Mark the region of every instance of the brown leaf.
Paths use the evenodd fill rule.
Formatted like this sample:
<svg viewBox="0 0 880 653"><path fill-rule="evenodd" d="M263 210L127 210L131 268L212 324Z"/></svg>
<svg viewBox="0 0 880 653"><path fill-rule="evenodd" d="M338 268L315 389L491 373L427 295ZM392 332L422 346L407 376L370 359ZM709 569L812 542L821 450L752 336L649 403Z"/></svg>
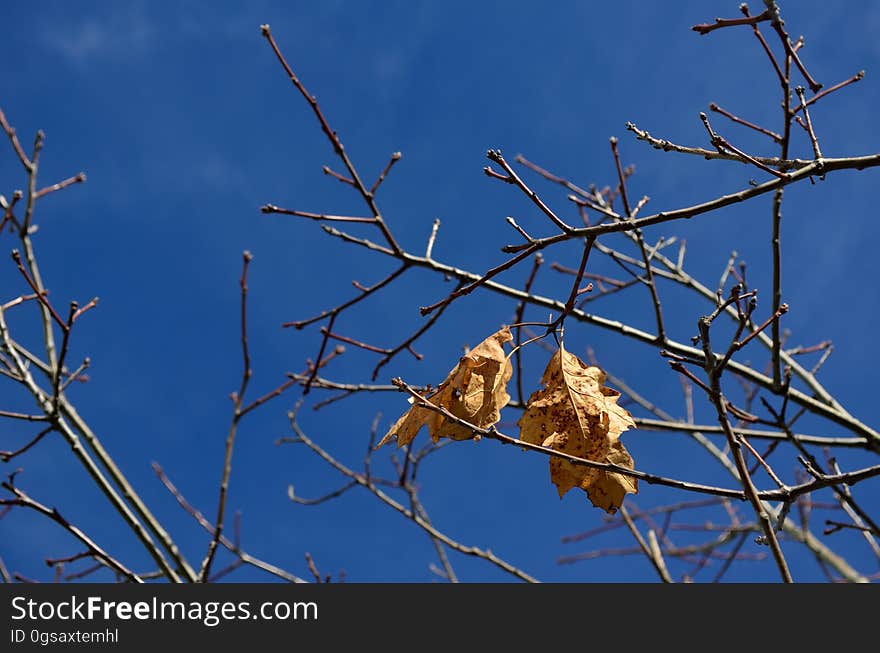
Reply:
<svg viewBox="0 0 880 653"><path fill-rule="evenodd" d="M600 368L587 365L561 346L551 358L542 378L544 388L533 393L528 400L525 411L518 423L521 429L520 440L541 445L578 457L600 462L608 462L633 469L635 462L619 440L623 431L635 426L629 412L616 404L620 394L604 385L606 375ZM626 493L637 493L637 479L576 464L554 456L550 461L551 480L557 487L560 497L574 487L579 487L587 493L593 505L613 514L620 507Z"/></svg>
<svg viewBox="0 0 880 653"><path fill-rule="evenodd" d="M500 411L511 399L505 388L512 375L512 366L502 346L513 339L509 327L505 327L487 338L462 358L434 393L426 397L428 401L444 408L457 417L477 426L487 427L500 421ZM438 412L414 405L394 424L377 446L382 446L396 435L398 447L409 444L424 425L428 426L429 433L435 442L443 436L456 440L470 439L474 437L472 430L449 420Z"/></svg>

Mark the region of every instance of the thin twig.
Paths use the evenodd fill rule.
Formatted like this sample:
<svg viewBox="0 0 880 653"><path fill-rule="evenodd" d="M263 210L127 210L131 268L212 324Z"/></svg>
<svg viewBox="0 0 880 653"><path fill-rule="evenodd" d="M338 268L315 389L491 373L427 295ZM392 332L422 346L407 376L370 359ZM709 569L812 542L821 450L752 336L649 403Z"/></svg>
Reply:
<svg viewBox="0 0 880 653"><path fill-rule="evenodd" d="M219 493L217 513L213 535L209 543L207 552L201 565L198 578L200 582L206 582L210 576L210 570L223 530L227 499L227 493L231 472L233 451L239 422L243 415L241 411L248 384L252 376L247 327L247 295L248 291L247 276L252 256L249 251L244 251L242 271L239 283L241 295L240 308L240 337L242 350L243 368L239 391L233 395L233 415L227 435Z"/></svg>
<svg viewBox="0 0 880 653"><path fill-rule="evenodd" d="M281 569L251 556L243 551L237 543L228 539L225 535L221 535L219 541L222 546L232 553L236 555L241 563L248 564L287 581L297 583L306 582L300 578ZM175 499L184 511L194 518L204 530L213 535L216 531L215 527L205 518L203 514L191 505L173 483L158 463L154 462L151 465L158 478Z"/></svg>
<svg viewBox="0 0 880 653"><path fill-rule="evenodd" d="M80 529L71 523L60 514L57 509L48 507L33 499L20 489L14 486L11 480L0 482L0 486L14 495L15 499L0 499L0 505L15 505L28 508L47 517L56 523L86 546L94 558L106 566L118 573L131 582L142 583L143 581L139 576L130 570L118 560L109 554Z"/></svg>
<svg viewBox="0 0 880 653"><path fill-rule="evenodd" d="M441 542L448 547L463 554L481 558L500 568L506 572L526 582L537 582L537 580L523 571L499 558L489 550L483 550L476 547L463 545L439 531L417 514L406 508L375 486L372 480L348 468L310 439L300 427L296 420L295 411L289 414L291 425L298 439L339 472L367 489L380 500L400 513L425 531L433 538Z"/></svg>

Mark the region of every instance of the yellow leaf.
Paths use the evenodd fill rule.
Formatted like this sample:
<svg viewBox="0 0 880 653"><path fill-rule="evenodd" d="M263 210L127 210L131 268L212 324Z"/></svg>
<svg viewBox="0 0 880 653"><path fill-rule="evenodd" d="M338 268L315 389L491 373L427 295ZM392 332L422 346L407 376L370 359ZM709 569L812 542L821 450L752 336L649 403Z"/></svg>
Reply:
<svg viewBox="0 0 880 653"><path fill-rule="evenodd" d="M629 412L617 404L620 393L604 385L606 375L600 368L587 365L561 346L551 358L542 378L544 388L533 393L527 402L526 409L518 423L521 429L520 440L534 444L539 444L570 455L599 462L607 462L633 469L635 462L619 440L623 431L635 426ZM550 461L550 476L561 497L572 488L578 487L586 492L593 505L613 514L620 506L626 494L637 493L637 479L576 464L554 456Z"/></svg>
<svg viewBox="0 0 880 653"><path fill-rule="evenodd" d="M513 339L509 327L505 327L487 338L463 357L447 376L434 393L427 396L427 400L446 409L455 416L479 427L487 427L500 421L500 411L511 399L505 388L512 375L512 366L502 346ZM416 406L413 406L394 424L377 446L382 446L396 436L398 447L409 444L423 426L427 425L430 435L435 442L442 437L458 440L470 439L474 437L473 431L448 419L438 412Z"/></svg>

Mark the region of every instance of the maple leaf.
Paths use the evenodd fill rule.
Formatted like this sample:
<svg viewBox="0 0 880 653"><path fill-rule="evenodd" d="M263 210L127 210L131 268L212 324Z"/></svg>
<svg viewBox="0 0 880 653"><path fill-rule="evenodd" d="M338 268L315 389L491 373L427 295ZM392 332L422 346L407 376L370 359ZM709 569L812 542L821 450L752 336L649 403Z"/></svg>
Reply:
<svg viewBox="0 0 880 653"><path fill-rule="evenodd" d="M544 388L533 393L528 400L525 411L518 423L521 429L520 440L541 445L578 457L600 462L607 462L633 469L634 461L619 439L622 433L635 425L629 412L617 404L620 393L604 385L606 376L600 368L587 365L561 346L551 358L542 377ZM561 497L571 489L577 487L585 491L593 505L613 514L621 506L626 493L637 493L637 479L616 473L574 464L561 458L552 457L550 461L550 476Z"/></svg>
<svg viewBox="0 0 880 653"><path fill-rule="evenodd" d="M436 391L426 397L427 401L446 409L455 416L479 427L487 427L500 421L500 411L511 399L505 388L512 375L512 366L502 346L513 339L509 327L506 326L490 336L460 359L458 364L452 369ZM409 444L423 426L427 425L430 435L435 442L442 437L458 440L472 439L474 435L472 430L448 419L438 412L418 406L414 406L401 416L379 443L377 448L396 437L398 447Z"/></svg>

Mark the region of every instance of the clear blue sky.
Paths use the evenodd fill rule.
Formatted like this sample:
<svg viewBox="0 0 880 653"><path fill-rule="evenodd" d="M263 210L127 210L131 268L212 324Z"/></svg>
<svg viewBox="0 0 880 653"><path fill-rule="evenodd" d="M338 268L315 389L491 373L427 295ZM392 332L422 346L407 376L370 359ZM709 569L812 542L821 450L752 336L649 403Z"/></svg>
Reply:
<svg viewBox="0 0 880 653"><path fill-rule="evenodd" d="M35 240L47 284L56 302L100 296L100 305L77 326L72 358L92 357L91 383L70 389L71 399L195 565L201 560L208 538L155 479L149 461L159 461L190 501L213 516L232 392L240 380L237 311L241 250L252 251L250 314L254 397L276 385L317 353L318 325L299 332L279 327L351 297L351 280L373 283L392 270L392 262L328 238L315 223L259 214L264 202L306 210L361 215L360 199L320 170L338 164L305 103L287 81L258 29L268 22L289 61L321 104L365 178L373 179L395 150L404 154L380 192L381 209L400 243L421 253L434 217L442 221L434 254L444 262L479 272L504 259L498 248L516 237L503 220L509 214L538 236L552 233L546 220L516 189L483 176L487 148L522 154L584 186L613 182L608 136L618 135L624 160L637 166L630 193L651 196L650 211L674 209L744 188L764 173L741 165L656 152L624 130L625 121L682 144L707 145L699 114L711 101L776 130L779 87L748 27L698 36L689 26L721 16L737 16L737 2L676 2L554 3L6 2L0 53L0 105L26 143L38 127L47 131L40 178L48 184L84 170L89 182L40 202ZM243 511L243 545L249 552L304 576L307 550L326 574L344 570L351 581L430 581L434 551L426 535L361 490L318 508L292 505L285 494L290 483L305 497L337 488L340 480L302 447L276 448L273 440L290 432L284 414L298 396L293 392L244 421L237 444L228 506ZM852 413L873 425L880 374L873 338L880 305L872 279L878 230L874 200L877 171L839 173L786 191L783 268L793 345L833 339L836 350L819 377ZM558 566L555 558L598 546L632 546L631 540L611 535L587 544L562 544L560 537L601 525L603 514L574 492L559 501L544 458L481 441L446 447L422 471L423 500L436 525L463 543L486 547L544 581L654 580L654 572L641 556ZM870 154L880 150L876 126L879 4L812 2L783 3L789 32L807 36L803 58L816 79L830 86L865 68L866 80L821 102L812 115L826 156ZM713 288L732 248L743 255L766 316L770 298L770 198L648 231L647 235L687 237L689 270ZM59 510L140 571L150 562L57 438L22 459L21 487ZM461 353L513 317L513 302L479 292L457 303L416 347L425 360L401 356L381 372L418 384L440 381ZM678 380L652 349L584 325L570 325L566 345L582 357L591 345L605 366L678 417L685 413ZM338 331L381 346L392 346L423 322L417 308L445 296L450 286L424 272L416 272L338 323ZM382 411L382 431L408 406L399 394L350 399L315 413L308 406L323 397L314 391L302 411L302 427L349 465L358 466L375 412ZM623 437L640 470L730 485L711 458L678 433L630 432ZM18 510L0 521L0 550L8 567L31 577L49 577L41 558L78 551L53 524ZM637 288L592 306L596 313L650 330L653 318L646 294ZM671 336L687 342L707 304L664 285ZM339 381L367 381L377 356L350 349L327 373ZM864 574L877 572L877 560L857 536L828 537ZM0 191L8 196L25 181L9 147L0 148ZM765 141L714 116L714 126L750 152L773 153ZM484 562L452 555L462 580L504 580ZM694 497L644 484L635 505L647 507ZM775 580L773 564L740 562L730 576L747 580ZM526 176L553 207L576 219L562 191ZM0 269L0 295L5 299L25 291L11 263ZM20 424L0 424L0 448L19 446L30 435ZM801 548L788 543L802 581L823 578ZM545 268L535 289L562 296L568 280ZM547 354L534 347L526 370L535 388ZM790 482L798 465L791 451L782 451L774 463ZM7 381L0 392L4 408L28 406ZM548 261L577 266L574 249L546 252ZM802 429L821 435L838 435L838 428L804 419ZM763 368L766 355L757 347L741 356ZM516 411L508 411L500 429L515 434ZM809 143L799 133L795 155L809 156ZM377 471L387 470L388 449L376 455ZM872 464L874 459L840 457L845 465ZM258 572L243 570L237 580L265 580ZM595 270L621 275L607 260ZM519 285L526 268L503 279ZM866 505L877 484L861 486ZM712 419L704 402L697 419Z"/></svg>

